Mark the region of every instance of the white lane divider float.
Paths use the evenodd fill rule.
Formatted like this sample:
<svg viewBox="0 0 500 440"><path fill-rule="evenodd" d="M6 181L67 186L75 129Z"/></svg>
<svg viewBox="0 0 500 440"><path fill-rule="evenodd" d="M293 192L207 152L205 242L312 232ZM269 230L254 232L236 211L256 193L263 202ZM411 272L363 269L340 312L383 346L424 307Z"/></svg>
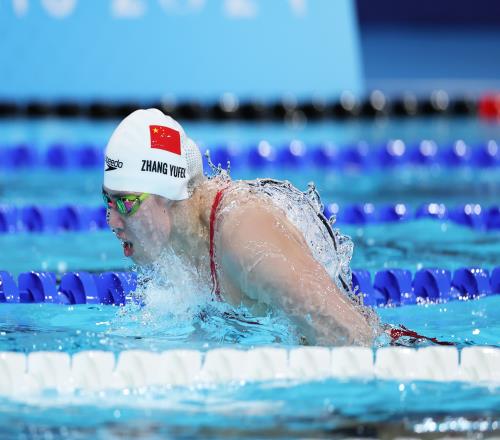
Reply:
<svg viewBox="0 0 500 440"><path fill-rule="evenodd" d="M44 390L52 389L62 393L71 393L77 390L92 391L133 389L152 386L191 386L195 385L268 381L276 380L305 381L332 379L348 380L352 379L369 380L373 379L407 381L459 381L500 385L500 348L476 346L464 348L460 351L453 347L428 347L417 349L402 347L386 347L375 350L359 347L299 347L288 350L283 348L263 347L246 350L219 348L204 352L193 350L172 350L161 352L134 350L123 351L116 356L113 352L99 351L84 351L71 355L60 352L32 352L27 355L15 352L0 352L0 395L7 396L38 393Z"/></svg>

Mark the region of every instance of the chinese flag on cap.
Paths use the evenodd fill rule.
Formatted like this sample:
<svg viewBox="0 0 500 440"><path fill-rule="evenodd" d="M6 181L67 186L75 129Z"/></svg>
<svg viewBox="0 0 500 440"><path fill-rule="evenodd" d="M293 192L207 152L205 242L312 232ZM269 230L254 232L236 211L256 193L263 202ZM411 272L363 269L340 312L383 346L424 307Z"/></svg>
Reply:
<svg viewBox="0 0 500 440"><path fill-rule="evenodd" d="M150 125L151 148L161 149L181 156L181 148L180 133L174 129L164 126L154 125Z"/></svg>

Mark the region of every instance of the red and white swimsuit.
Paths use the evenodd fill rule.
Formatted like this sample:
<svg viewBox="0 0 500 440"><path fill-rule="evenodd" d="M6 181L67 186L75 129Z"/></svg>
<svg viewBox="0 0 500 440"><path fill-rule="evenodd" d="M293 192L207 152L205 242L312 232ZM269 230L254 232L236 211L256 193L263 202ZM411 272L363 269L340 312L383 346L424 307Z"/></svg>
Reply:
<svg viewBox="0 0 500 440"><path fill-rule="evenodd" d="M215 257L215 253L214 238L216 223L216 218L217 214L224 191L228 188L227 186L223 188L218 190L215 197L214 201L212 205L210 216L209 243L210 268L213 287L212 291L217 301L222 301L220 291L220 287L217 272Z"/></svg>

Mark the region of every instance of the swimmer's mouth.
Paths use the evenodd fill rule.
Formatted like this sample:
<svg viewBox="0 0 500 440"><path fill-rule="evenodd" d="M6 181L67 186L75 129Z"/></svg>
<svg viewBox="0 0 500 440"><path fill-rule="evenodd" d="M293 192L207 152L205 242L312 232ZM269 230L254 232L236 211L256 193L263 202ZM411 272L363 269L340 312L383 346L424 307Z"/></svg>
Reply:
<svg viewBox="0 0 500 440"><path fill-rule="evenodd" d="M126 241L124 241L123 244L124 255L127 257L131 257L133 255L134 251L132 242Z"/></svg>

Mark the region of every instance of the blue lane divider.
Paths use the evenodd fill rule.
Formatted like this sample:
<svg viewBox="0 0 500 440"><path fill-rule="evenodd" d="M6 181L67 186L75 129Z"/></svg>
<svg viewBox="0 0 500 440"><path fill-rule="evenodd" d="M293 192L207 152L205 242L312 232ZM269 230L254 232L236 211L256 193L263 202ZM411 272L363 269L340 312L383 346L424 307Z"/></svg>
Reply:
<svg viewBox="0 0 500 440"><path fill-rule="evenodd" d="M493 269L490 274L488 270L481 268L459 268L452 273L447 269L429 268L420 269L413 274L408 270L396 268L376 271L373 282L369 270L352 270L352 282L354 291L363 297L364 304L374 307L385 306L400 306L426 302L434 303L460 299L470 299L489 295L500 294L500 266ZM55 273L34 271L19 274L17 286L11 274L5 271L0 271L0 303L50 303L70 305L75 304L98 304L123 305L132 300L136 301L131 294L137 287L137 275L133 272L108 272L93 274L83 271L65 273L58 284Z"/></svg>
<svg viewBox="0 0 500 440"><path fill-rule="evenodd" d="M106 217L106 210L104 206L92 207L69 205L56 207L32 205L22 207L8 206L0 206L0 233L28 232L37 233L51 233L69 231L86 231L107 228Z"/></svg>
<svg viewBox="0 0 500 440"><path fill-rule="evenodd" d="M383 305L387 303L387 300L385 295L373 286L371 279L371 273L367 270L360 269L358 270L352 270L352 284L354 289L356 289L357 293L363 295L364 299L364 304L370 306L375 307Z"/></svg>
<svg viewBox="0 0 500 440"><path fill-rule="evenodd" d="M126 295L135 290L137 281L134 273L114 272L108 272L93 276L98 291L102 304L109 304L122 305L126 303Z"/></svg>
<svg viewBox="0 0 500 440"><path fill-rule="evenodd" d="M14 233L17 229L17 217L18 215L17 208L10 206L0 206L0 233Z"/></svg>
<svg viewBox="0 0 500 440"><path fill-rule="evenodd" d="M330 142L307 144L297 140L275 145L263 140L245 147L239 147L233 143L211 146L210 150L213 163L225 166L229 159L233 167L243 166L260 169L272 166L293 168L306 167L334 168L341 170L361 169L365 171L388 168L405 165L454 167L467 166L471 167L488 168L500 166L500 147L495 139L467 145L462 139L448 144L438 144L432 140L424 140L408 144L398 139L379 144L372 144L362 141L339 147ZM60 143L51 145L44 151L39 151L33 145L22 144L0 148L0 168L17 170L22 168L45 167L56 169L96 168L103 167L103 148L90 145L73 146Z"/></svg>
<svg viewBox="0 0 500 440"><path fill-rule="evenodd" d="M456 271L455 272L452 279L452 286L458 290L462 296L466 296L473 297L483 295L488 295L492 292L488 271L478 268L467 269L463 268Z"/></svg>
<svg viewBox="0 0 500 440"><path fill-rule="evenodd" d="M415 209L405 204L399 203L391 205L384 205L376 206L370 203L360 204L350 204L340 207L336 204L325 204L324 211L326 216L336 215L337 223L342 224L363 225L380 223L406 221L425 218L441 220L442 221L448 220L457 224L481 230L496 230L500 229L500 207L494 206L485 208L478 204L467 204L448 208L444 204L432 203L421 205Z"/></svg>
<svg viewBox="0 0 500 440"><path fill-rule="evenodd" d="M353 287L359 295L363 296L365 305L376 306L387 305L396 306L426 302L445 302L451 300L476 298L485 295L500 294L500 267L495 267L490 275L488 270L480 268L461 268L454 271L453 276L449 270L434 268L424 268L419 270L412 276L408 270L400 269L388 269L376 272L373 285L372 286L370 274L367 270L353 270Z"/></svg>
<svg viewBox="0 0 500 440"><path fill-rule="evenodd" d="M444 269L428 268L430 269L422 269L416 272L413 281L414 293L416 297L428 300L432 302L440 301L446 301L450 299L452 294L451 289L451 271ZM457 295L453 298L456 299Z"/></svg>
<svg viewBox="0 0 500 440"><path fill-rule="evenodd" d="M12 276L9 272L4 271L0 271L0 302L20 302L19 294L19 290Z"/></svg>
<svg viewBox="0 0 500 440"><path fill-rule="evenodd" d="M106 272L98 274L93 274L83 271L65 273L58 284L55 273L34 271L19 274L17 284L11 274L5 271L0 271L0 302L7 303L50 303L67 305L80 304L107 304L122 305L126 303L130 293L136 289L137 283L136 274L132 272Z"/></svg>
<svg viewBox="0 0 500 440"><path fill-rule="evenodd" d="M97 287L94 279L92 275L86 272L77 272L73 273L67 273L62 278L59 287L59 292L64 298L61 302L68 304L94 304L105 303Z"/></svg>
<svg viewBox="0 0 500 440"><path fill-rule="evenodd" d="M324 214L328 218L335 214L338 225L364 225L413 220L425 218L436 219L443 221L449 221L476 229L489 231L500 229L500 206L484 207L478 204L469 204L448 208L444 204L432 203L423 205L415 209L401 203L376 206L370 203L344 205L340 208L336 203L324 205ZM30 232L35 233L52 233L68 231L87 231L107 228L106 215L106 210L104 206L92 207L69 205L54 207L31 205L20 207L5 205L0 205L0 233Z"/></svg>
<svg viewBox="0 0 500 440"><path fill-rule="evenodd" d="M374 283L374 288L384 295L385 303L406 305L407 304L416 304L416 299L412 287L412 275L409 270L399 269L391 269L387 270L376 272Z"/></svg>
<svg viewBox="0 0 500 440"><path fill-rule="evenodd" d="M57 291L55 274L48 272L39 272L37 273L31 272L29 273L21 273L18 278L19 302L24 303L38 303L42 302L55 303L59 303L59 295Z"/></svg>
<svg viewBox="0 0 500 440"><path fill-rule="evenodd" d="M500 294L500 267L496 267L492 272L490 281L491 285L491 292L494 294Z"/></svg>

